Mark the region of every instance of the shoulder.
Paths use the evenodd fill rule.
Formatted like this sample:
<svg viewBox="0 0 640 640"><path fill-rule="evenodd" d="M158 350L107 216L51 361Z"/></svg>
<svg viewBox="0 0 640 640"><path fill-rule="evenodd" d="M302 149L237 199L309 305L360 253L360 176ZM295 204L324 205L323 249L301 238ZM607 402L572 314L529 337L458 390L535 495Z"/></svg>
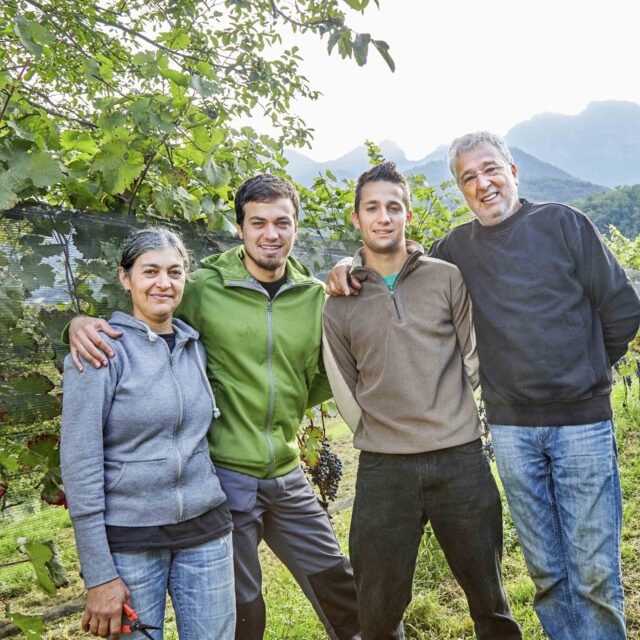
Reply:
<svg viewBox="0 0 640 640"><path fill-rule="evenodd" d="M448 273L455 272L460 274L460 269L452 263L442 259L425 255L419 258L418 262L423 269L438 270Z"/></svg>
<svg viewBox="0 0 640 640"><path fill-rule="evenodd" d="M429 250L429 256L443 259L449 261L451 260L451 249L468 243L472 235L474 220L464 223L451 230L444 236L434 241Z"/></svg>
<svg viewBox="0 0 640 640"><path fill-rule="evenodd" d="M539 203L531 203L528 218L535 221L549 217L564 220L575 221L581 223L589 220L588 216L574 206L565 203L549 202L541 202Z"/></svg>
<svg viewBox="0 0 640 640"><path fill-rule="evenodd" d="M186 284L185 291L186 292L190 289L196 289L210 282L221 282L222 278L218 270L207 268L199 268L190 274Z"/></svg>
<svg viewBox="0 0 640 640"><path fill-rule="evenodd" d="M526 219L528 225L534 229L556 232L557 237L564 236L566 242L571 245L573 240L577 240L581 236L599 235L594 225L587 215L580 210L568 204L552 202L534 203Z"/></svg>
<svg viewBox="0 0 640 640"><path fill-rule="evenodd" d="M324 302L323 311L323 319L334 322L340 321L345 316L347 309L356 305L360 299L360 296L327 296Z"/></svg>
<svg viewBox="0 0 640 640"><path fill-rule="evenodd" d="M463 278L459 268L454 264L442 259L430 256L421 256L419 260L419 270L432 279L434 277L453 282L462 282Z"/></svg>

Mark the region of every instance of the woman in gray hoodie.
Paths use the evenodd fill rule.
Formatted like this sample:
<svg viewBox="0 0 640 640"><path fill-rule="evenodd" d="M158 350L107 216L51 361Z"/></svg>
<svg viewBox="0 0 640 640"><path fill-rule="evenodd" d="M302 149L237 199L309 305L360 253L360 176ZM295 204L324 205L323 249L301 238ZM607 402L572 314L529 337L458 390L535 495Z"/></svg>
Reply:
<svg viewBox="0 0 640 640"><path fill-rule="evenodd" d="M85 631L117 639L121 632L123 602L129 602L143 623L161 629L149 632L156 639L162 638L166 592L171 594L180 638L204 640L230 640L234 637L235 615L230 513L208 453L207 434L213 419L219 415L205 369L205 352L194 329L172 316L184 290L189 257L180 238L167 229L156 228L139 231L124 244L119 271L120 281L132 300L132 314L114 313L109 323L123 333L118 340L103 336L113 355L103 367L77 370L69 355L65 361L61 449L63 479L88 598L82 624Z"/></svg>

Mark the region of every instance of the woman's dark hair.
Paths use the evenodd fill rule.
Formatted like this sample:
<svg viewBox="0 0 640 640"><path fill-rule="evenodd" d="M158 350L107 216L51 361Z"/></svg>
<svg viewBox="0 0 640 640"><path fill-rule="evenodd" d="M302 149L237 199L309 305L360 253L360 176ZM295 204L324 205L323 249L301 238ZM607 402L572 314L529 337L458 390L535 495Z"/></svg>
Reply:
<svg viewBox="0 0 640 640"><path fill-rule="evenodd" d="M150 227L138 231L132 234L125 242L122 248L120 266L128 273L131 269L139 256L147 252L167 248L175 249L180 255L184 262L185 271L188 272L190 264L190 257L179 234L164 227Z"/></svg>

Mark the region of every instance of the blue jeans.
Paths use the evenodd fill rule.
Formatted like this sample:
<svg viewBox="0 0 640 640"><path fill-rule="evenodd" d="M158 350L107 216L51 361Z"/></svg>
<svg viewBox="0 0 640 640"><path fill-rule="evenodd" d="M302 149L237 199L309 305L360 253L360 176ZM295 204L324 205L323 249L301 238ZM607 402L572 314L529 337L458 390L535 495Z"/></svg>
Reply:
<svg viewBox="0 0 640 640"><path fill-rule="evenodd" d="M620 547L622 507L614 428L612 420L585 425L532 427L492 425L491 432L497 465L530 575L536 587L534 607L546 633L553 640L617 640L626 638L621 575Z"/></svg>
<svg viewBox="0 0 640 640"><path fill-rule="evenodd" d="M171 595L180 640L233 640L235 629L235 604L233 574L233 559L231 533L222 537L198 546L173 551L164 549L135 552L113 552L112 556L119 574L131 593L131 605L136 611L143 623L159 627L161 630L148 630L155 640L162 640L167 590ZM126 637L132 640L144 640L144 636L138 632Z"/></svg>

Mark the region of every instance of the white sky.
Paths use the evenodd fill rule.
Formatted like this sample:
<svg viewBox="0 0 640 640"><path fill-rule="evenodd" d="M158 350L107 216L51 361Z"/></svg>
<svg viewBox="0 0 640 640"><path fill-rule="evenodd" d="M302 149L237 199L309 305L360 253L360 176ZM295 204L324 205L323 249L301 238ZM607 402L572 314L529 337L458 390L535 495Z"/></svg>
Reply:
<svg viewBox="0 0 640 640"><path fill-rule="evenodd" d="M410 159L421 158L435 148L468 131L486 128L503 135L515 124L542 112L578 114L590 101L612 99L640 101L640 4L635 0L490 0L380 0L380 10L372 3L363 15L352 12L348 23L357 31L371 33L373 38L387 40L397 67L393 75L372 46L366 67L358 67L353 60L342 60L335 49L330 58L326 52L326 43L309 34L298 42L304 59L303 70L313 86L324 94L316 102L298 102L293 108L315 131L314 148L301 151L317 160L334 159L370 138L376 142L388 139L396 141Z"/></svg>

